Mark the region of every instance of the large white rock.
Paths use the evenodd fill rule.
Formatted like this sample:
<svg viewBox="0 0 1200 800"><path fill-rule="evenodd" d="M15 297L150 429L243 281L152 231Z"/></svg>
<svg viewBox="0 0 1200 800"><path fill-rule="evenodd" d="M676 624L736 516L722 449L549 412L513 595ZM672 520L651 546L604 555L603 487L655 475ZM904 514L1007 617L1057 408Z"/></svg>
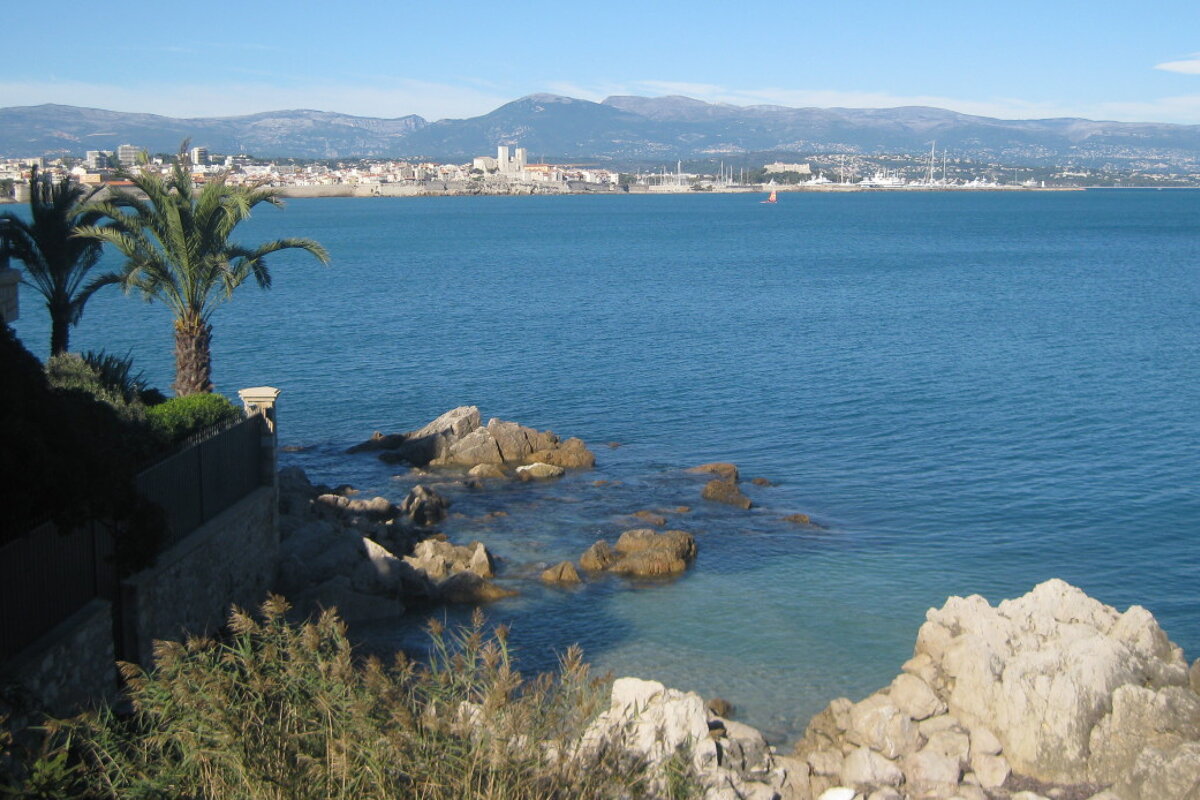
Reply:
<svg viewBox="0 0 1200 800"><path fill-rule="evenodd" d="M876 750L887 758L895 758L916 748L920 734L913 720L898 708L885 695L874 695L853 706L850 710L850 725L845 736L850 742Z"/></svg>
<svg viewBox="0 0 1200 800"><path fill-rule="evenodd" d="M850 786L875 785L899 786L904 780L904 774L896 763L865 747L860 747L845 757L841 773L841 783Z"/></svg>
<svg viewBox="0 0 1200 800"><path fill-rule="evenodd" d="M1187 683L1187 667L1180 650L1169 642L1150 614L1136 605L1122 615L1060 580L1050 580L1019 599L1003 601L994 609L981 597L951 598L942 609L931 610L919 633L916 653L926 655L939 673L933 684L944 689L950 711L970 727L986 725L994 730L1014 771L1050 782L1077 783L1088 780L1089 737L1093 728L1107 712L1116 687L1130 683L1158 688Z"/></svg>
<svg viewBox="0 0 1200 800"><path fill-rule="evenodd" d="M940 700L927 683L916 675L905 672L895 678L888 692L891 702L916 722L946 712L946 704Z"/></svg>

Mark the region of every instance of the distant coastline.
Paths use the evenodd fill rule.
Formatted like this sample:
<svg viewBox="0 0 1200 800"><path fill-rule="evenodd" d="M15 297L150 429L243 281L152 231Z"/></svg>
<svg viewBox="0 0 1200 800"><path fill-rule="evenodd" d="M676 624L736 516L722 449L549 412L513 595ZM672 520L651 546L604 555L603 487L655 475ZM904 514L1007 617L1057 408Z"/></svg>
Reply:
<svg viewBox="0 0 1200 800"><path fill-rule="evenodd" d="M415 185L411 184L375 184L363 186L351 184L336 184L316 186L280 186L276 188L280 197L291 199L324 198L359 198L378 197L401 198L463 196L595 195L650 195L673 194L695 195L710 194L762 194L773 190L782 193L836 193L859 192L892 193L923 192L1066 192L1085 191L1089 187L1032 187L1013 185L982 187L948 186L896 188L863 187L858 185L828 184L816 186L783 186L775 185L717 188L697 192L689 187L634 187L631 191L560 188L553 186L514 185L500 192L496 186Z"/></svg>

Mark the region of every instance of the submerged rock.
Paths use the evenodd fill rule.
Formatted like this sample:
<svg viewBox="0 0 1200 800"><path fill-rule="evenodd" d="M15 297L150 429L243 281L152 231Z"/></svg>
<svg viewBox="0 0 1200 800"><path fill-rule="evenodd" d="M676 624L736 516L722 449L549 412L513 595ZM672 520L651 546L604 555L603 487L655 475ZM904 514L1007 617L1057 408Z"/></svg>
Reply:
<svg viewBox="0 0 1200 800"><path fill-rule="evenodd" d="M579 562L582 569L591 572L605 571L618 558L606 540L599 540L587 549L580 558Z"/></svg>
<svg viewBox="0 0 1200 800"><path fill-rule="evenodd" d="M573 564L567 560L543 571L540 577L543 582L557 584L576 584L581 582L581 579Z"/></svg>
<svg viewBox="0 0 1200 800"><path fill-rule="evenodd" d="M744 509L749 509L753 506L751 501L733 481L714 479L706 484L702 491L702 498L710 501L723 503Z"/></svg>
<svg viewBox="0 0 1200 800"><path fill-rule="evenodd" d="M603 540L597 541L579 558L582 569L593 572L605 571L637 577L673 576L683 573L695 558L696 548L694 537L689 533L677 529L660 532L650 529L636 529L623 532L614 550Z"/></svg>
<svg viewBox="0 0 1200 800"><path fill-rule="evenodd" d="M740 479L739 471L736 465L726 462L713 462L696 466L688 469L687 472L695 474L712 474L718 476L719 479L733 483L738 483Z"/></svg>

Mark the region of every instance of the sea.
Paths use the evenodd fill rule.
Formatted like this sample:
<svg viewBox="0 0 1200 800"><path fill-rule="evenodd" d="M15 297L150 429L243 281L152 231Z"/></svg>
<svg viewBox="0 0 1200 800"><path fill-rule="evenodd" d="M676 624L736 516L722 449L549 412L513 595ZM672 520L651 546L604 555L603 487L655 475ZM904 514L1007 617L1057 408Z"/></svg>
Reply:
<svg viewBox="0 0 1200 800"><path fill-rule="evenodd" d="M744 194L291 200L284 211L262 206L236 232L246 245L283 236L314 237L333 257L327 268L301 252L271 257L272 290L246 285L214 313L214 381L222 393L264 384L280 388L280 464L303 467L314 482L346 484L399 501L416 481L431 483L454 503L440 530L456 542L483 541L499 561L499 582L521 594L485 607L489 624L506 623L519 664L527 674L554 668L566 647L578 643L597 672L648 678L733 702L737 716L781 743L797 737L811 716L839 695L858 699L889 683L909 655L927 610L954 595L981 594L994 604L1057 576L1116 608L1145 605L1191 661L1200 653L1200 193L1185 191L788 193L772 206ZM419 476L345 449L378 431L402 433L460 405L477 405L484 414L584 439L597 455L597 468L553 482L469 488L450 475ZM676 580L593 579L572 590L542 585L539 570L642 524L628 515L653 510L696 537L699 553L691 570ZM164 308L107 288L95 296L72 337L72 348L130 355L151 384L168 389L172 379L172 321ZM421 650L429 617L465 623L470 610L425 608L356 630L365 647ZM736 463L754 507L747 511L701 501L702 478L684 470L711 460ZM36 355L46 356L49 326L37 296L25 291L17 332ZM820 526L800 526L783 518L806 513Z"/></svg>

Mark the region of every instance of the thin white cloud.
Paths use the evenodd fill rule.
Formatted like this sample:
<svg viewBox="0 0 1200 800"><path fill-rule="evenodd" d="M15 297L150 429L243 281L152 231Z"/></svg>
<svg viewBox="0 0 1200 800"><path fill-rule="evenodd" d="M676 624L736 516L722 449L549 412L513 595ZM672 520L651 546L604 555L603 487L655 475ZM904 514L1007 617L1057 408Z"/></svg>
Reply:
<svg viewBox="0 0 1200 800"><path fill-rule="evenodd" d="M1155 69L1171 72L1186 74L1195 74L1200 75L1200 52L1186 59L1166 62L1155 65Z"/></svg>

